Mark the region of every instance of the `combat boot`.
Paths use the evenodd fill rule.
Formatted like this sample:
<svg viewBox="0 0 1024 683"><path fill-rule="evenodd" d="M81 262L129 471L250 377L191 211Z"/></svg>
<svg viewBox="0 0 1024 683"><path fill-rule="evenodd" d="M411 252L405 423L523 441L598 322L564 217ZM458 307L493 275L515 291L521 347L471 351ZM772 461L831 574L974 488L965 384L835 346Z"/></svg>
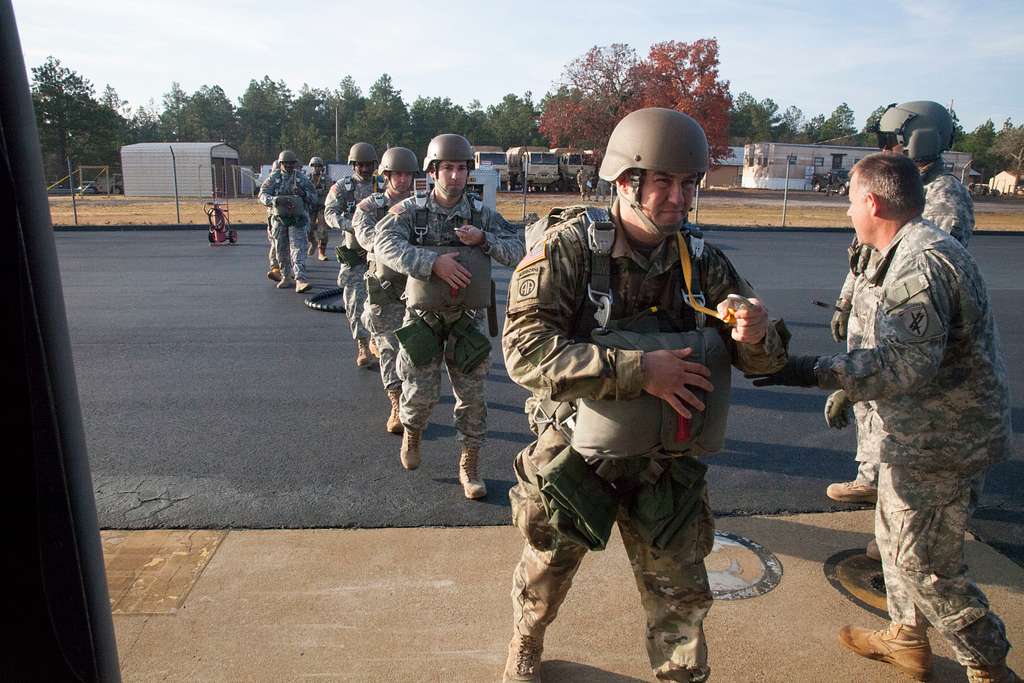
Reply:
<svg viewBox="0 0 1024 683"><path fill-rule="evenodd" d="M313 287L309 282L302 280L296 280L295 284L295 288L297 293L303 293L307 291Z"/></svg>
<svg viewBox="0 0 1024 683"><path fill-rule="evenodd" d="M267 273L267 278L275 282L279 282L282 280L283 276L280 268L275 266L270 269Z"/></svg>
<svg viewBox="0 0 1024 683"><path fill-rule="evenodd" d="M359 367L367 367L373 363L374 359L370 351L369 345L366 339L362 338L357 338L357 350L356 365Z"/></svg>
<svg viewBox="0 0 1024 683"><path fill-rule="evenodd" d="M866 557L877 562L881 562L881 555L879 547L875 539L871 539L866 547L865 552Z"/></svg>
<svg viewBox="0 0 1024 683"><path fill-rule="evenodd" d="M869 484L858 481L851 481L849 482L834 483L827 486L826 495L831 499L839 502L850 503L865 503L874 504L877 500L877 487Z"/></svg>
<svg viewBox="0 0 1024 683"><path fill-rule="evenodd" d="M374 357L379 359L380 357L379 349L376 343L374 336L370 336L368 344L369 351Z"/></svg>
<svg viewBox="0 0 1024 683"><path fill-rule="evenodd" d="M319 261L327 261L326 248L326 242L321 241L318 246L318 252L317 257Z"/></svg>
<svg viewBox="0 0 1024 683"><path fill-rule="evenodd" d="M996 666L967 666L967 675L969 683L1021 683L1022 679L1004 663Z"/></svg>
<svg viewBox="0 0 1024 683"><path fill-rule="evenodd" d="M314 252L315 246L313 242L308 243L307 252L307 256L312 256Z"/></svg>
<svg viewBox="0 0 1024 683"><path fill-rule="evenodd" d="M402 393L400 389L392 389L387 391L387 394L391 404L391 410L390 415L387 421L386 428L389 433L396 434L402 434L404 429L399 417L400 399Z"/></svg>
<svg viewBox="0 0 1024 683"><path fill-rule="evenodd" d="M509 644L507 661L501 683L541 683L540 665L543 646L542 639L516 633Z"/></svg>
<svg viewBox="0 0 1024 683"><path fill-rule="evenodd" d="M405 469L410 470L416 469L419 465L421 461L420 454L420 447L421 431L407 428L404 428L403 440L400 453L400 457L402 465Z"/></svg>
<svg viewBox="0 0 1024 683"><path fill-rule="evenodd" d="M899 670L917 680L926 681L930 677L932 665L932 654L926 633L927 626L914 627L895 623L891 623L886 629L877 631L849 626L845 626L840 630L838 638L841 645L861 656L891 664Z"/></svg>
<svg viewBox="0 0 1024 683"><path fill-rule="evenodd" d="M289 277L282 275L282 279L277 282L276 288L281 289L287 289L292 286L293 282Z"/></svg>
<svg viewBox="0 0 1024 683"><path fill-rule="evenodd" d="M465 497L469 499L479 499L485 497L487 492L485 484L478 474L479 447L468 447L464 446L461 450L459 472L459 480L463 488Z"/></svg>

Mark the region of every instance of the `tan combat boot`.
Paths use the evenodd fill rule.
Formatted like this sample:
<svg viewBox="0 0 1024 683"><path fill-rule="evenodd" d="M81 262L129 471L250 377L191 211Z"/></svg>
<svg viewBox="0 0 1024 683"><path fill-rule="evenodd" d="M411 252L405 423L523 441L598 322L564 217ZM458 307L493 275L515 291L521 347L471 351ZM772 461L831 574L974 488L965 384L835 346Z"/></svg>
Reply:
<svg viewBox="0 0 1024 683"><path fill-rule="evenodd" d="M282 275L282 279L277 282L276 288L281 289L287 289L292 286L293 282L289 277Z"/></svg>
<svg viewBox="0 0 1024 683"><path fill-rule="evenodd" d="M969 683L1021 683L1022 679L1004 663L996 666L967 666L967 675Z"/></svg>
<svg viewBox="0 0 1024 683"><path fill-rule="evenodd" d="M357 350L356 365L359 367L366 367L373 363L373 357L370 352L369 345L366 339L360 338L356 340L357 342Z"/></svg>
<svg viewBox="0 0 1024 683"><path fill-rule="evenodd" d="M390 415L387 421L386 428L389 433L395 434L399 434L403 433L404 428L399 418L400 400L402 393L400 389L393 389L386 391L391 404L391 410Z"/></svg>
<svg viewBox="0 0 1024 683"><path fill-rule="evenodd" d="M478 473L479 447L465 447L461 450L459 472L459 481L463 487L465 498L470 499L479 499L486 496L486 487Z"/></svg>
<svg viewBox="0 0 1024 683"><path fill-rule="evenodd" d="M280 282L282 280L283 276L280 268L275 266L270 269L267 273L267 277L272 281L276 282Z"/></svg>
<svg viewBox="0 0 1024 683"><path fill-rule="evenodd" d="M327 261L326 248L326 242L321 241L318 246L318 253L317 257L319 261Z"/></svg>
<svg viewBox="0 0 1024 683"><path fill-rule="evenodd" d="M420 447L421 431L404 428L403 440L400 453L400 457L402 465L405 469L410 470L416 469L419 465L421 461L420 454Z"/></svg>
<svg viewBox="0 0 1024 683"><path fill-rule="evenodd" d="M879 547L876 540L872 539L865 548L865 556L877 562L881 562L881 555Z"/></svg>
<svg viewBox="0 0 1024 683"><path fill-rule="evenodd" d="M375 341L375 337L370 335L368 344L370 353L376 358L380 359L379 349Z"/></svg>
<svg viewBox="0 0 1024 683"><path fill-rule="evenodd" d="M513 637L508 649L508 656L501 683L519 683L523 682L536 683L541 683L540 665L543 646L542 639L516 633Z"/></svg>
<svg viewBox="0 0 1024 683"><path fill-rule="evenodd" d="M834 483L827 486L826 495L831 499L839 502L850 503L865 503L874 504L877 500L877 487L858 481L851 481L849 482Z"/></svg>
<svg viewBox="0 0 1024 683"><path fill-rule="evenodd" d="M315 246L313 242L309 242L307 249L307 256L312 256L314 252Z"/></svg>
<svg viewBox="0 0 1024 683"><path fill-rule="evenodd" d="M841 645L861 656L891 664L898 669L917 680L926 681L930 677L932 665L932 654L926 633L927 626L914 627L895 623L891 623L886 629L877 631L849 626L845 626L840 630L838 638Z"/></svg>
<svg viewBox="0 0 1024 683"><path fill-rule="evenodd" d="M304 280L296 280L295 285L295 289L297 293L303 293L307 291L312 288L312 285L308 282Z"/></svg>

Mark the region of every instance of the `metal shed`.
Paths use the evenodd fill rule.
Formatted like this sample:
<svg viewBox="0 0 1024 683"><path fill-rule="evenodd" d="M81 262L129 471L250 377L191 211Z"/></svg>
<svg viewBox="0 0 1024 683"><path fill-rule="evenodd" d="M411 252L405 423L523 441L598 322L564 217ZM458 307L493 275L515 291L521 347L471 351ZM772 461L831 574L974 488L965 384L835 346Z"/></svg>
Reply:
<svg viewBox="0 0 1024 683"><path fill-rule="evenodd" d="M225 196L230 197L241 196L243 189L238 165L239 159L238 151L223 142L157 142L126 145L120 149L125 196L175 196L175 176L179 196L204 197Z"/></svg>

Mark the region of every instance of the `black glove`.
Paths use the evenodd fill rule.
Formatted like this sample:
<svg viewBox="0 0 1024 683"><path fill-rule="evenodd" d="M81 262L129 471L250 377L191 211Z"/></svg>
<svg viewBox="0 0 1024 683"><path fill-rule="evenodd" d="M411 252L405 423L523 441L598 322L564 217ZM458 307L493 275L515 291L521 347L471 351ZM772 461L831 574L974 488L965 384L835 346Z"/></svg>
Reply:
<svg viewBox="0 0 1024 683"><path fill-rule="evenodd" d="M803 387L812 387L818 385L818 380L814 369L819 357L815 356L791 356L785 366L777 372L772 374L762 374L744 375L749 379L753 379L753 386L760 387L777 385Z"/></svg>

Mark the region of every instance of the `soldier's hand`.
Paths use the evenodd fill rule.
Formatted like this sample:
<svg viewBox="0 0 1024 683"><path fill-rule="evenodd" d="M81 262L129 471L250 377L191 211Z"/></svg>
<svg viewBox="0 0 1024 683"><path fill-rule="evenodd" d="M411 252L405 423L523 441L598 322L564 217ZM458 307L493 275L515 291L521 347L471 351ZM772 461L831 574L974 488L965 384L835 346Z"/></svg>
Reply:
<svg viewBox="0 0 1024 683"><path fill-rule="evenodd" d="M831 321L831 331L834 341L841 342L847 339L848 322L852 306L847 302L841 299L836 304L836 309Z"/></svg>
<svg viewBox="0 0 1024 683"><path fill-rule="evenodd" d="M852 404L844 390L839 390L832 393L826 401L824 412L826 424L831 428L836 429L842 429L848 426L852 409Z"/></svg>
<svg viewBox="0 0 1024 683"><path fill-rule="evenodd" d="M456 235L461 242L466 245L471 246L482 244L485 239L485 235L482 230L469 224L465 224L455 229Z"/></svg>
<svg viewBox="0 0 1024 683"><path fill-rule="evenodd" d="M757 298L750 298L749 300L752 306L732 310L735 323L731 331L731 336L735 341L743 343L758 343L766 336L768 325L768 315L766 310ZM716 307L719 315L725 315L726 310L730 308L728 300L722 300Z"/></svg>
<svg viewBox="0 0 1024 683"><path fill-rule="evenodd" d="M745 378L752 379L755 387L773 386L778 385L785 386L808 387L817 386L818 382L814 369L819 356L791 356L784 367L775 373L765 374L745 374Z"/></svg>
<svg viewBox="0 0 1024 683"><path fill-rule="evenodd" d="M642 364L644 375L644 391L669 403L678 414L686 418L692 417L689 408L701 411L706 405L686 387L696 387L709 392L713 390L713 386L709 380L710 372L703 364L686 360L692 353L692 348L661 350L643 353Z"/></svg>
<svg viewBox="0 0 1024 683"><path fill-rule="evenodd" d="M463 288L468 286L471 279L471 272L463 266L457 261L458 253L453 251L438 256L432 267L433 274L450 286L456 288Z"/></svg>

